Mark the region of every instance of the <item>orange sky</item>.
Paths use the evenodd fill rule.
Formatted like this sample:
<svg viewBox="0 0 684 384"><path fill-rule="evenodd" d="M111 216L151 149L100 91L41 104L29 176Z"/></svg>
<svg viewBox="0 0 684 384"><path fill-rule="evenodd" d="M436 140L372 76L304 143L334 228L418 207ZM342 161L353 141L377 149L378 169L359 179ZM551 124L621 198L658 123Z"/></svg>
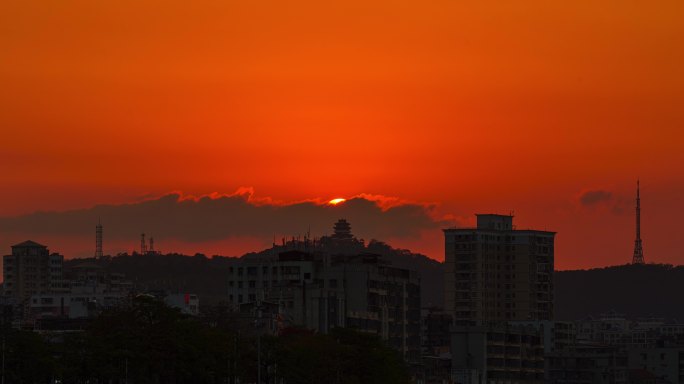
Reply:
<svg viewBox="0 0 684 384"><path fill-rule="evenodd" d="M230 193L243 186L254 187L259 195L285 201L353 196L365 192L439 204L439 213L467 219L475 212L517 212L519 225L558 231L557 266L567 268L623 263L630 258L633 238L632 196L636 177L644 181L644 244L647 261L684 263L675 229L684 210L683 194L684 134L684 2L667 0L651 4L636 1L518 2L403 1L288 2L248 1L5 1L0 3L0 126L3 148L0 154L0 216L88 207L98 203L124 203L177 190L198 195L214 192ZM442 259L440 235L431 234L422 242L408 241L404 243ZM609 191L610 199L584 206L577 201L585 191Z"/></svg>

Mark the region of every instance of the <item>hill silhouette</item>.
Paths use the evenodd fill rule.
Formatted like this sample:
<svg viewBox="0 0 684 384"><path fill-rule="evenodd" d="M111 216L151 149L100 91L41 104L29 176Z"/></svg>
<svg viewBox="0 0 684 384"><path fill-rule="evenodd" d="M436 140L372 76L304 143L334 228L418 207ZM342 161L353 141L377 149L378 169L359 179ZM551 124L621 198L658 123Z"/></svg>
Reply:
<svg viewBox="0 0 684 384"><path fill-rule="evenodd" d="M596 269L567 271L556 271L555 278L556 319L563 320L579 319L592 315L598 315L612 310L624 314L629 318L646 317L659 317L684 321L684 267L659 264L628 265Z"/></svg>
<svg viewBox="0 0 684 384"><path fill-rule="evenodd" d="M555 296L556 320L576 320L612 311L624 314L629 318L650 317L684 320L684 266L647 264L615 266L597 269L562 271L555 271ZM193 256L177 254L122 254L103 258L97 262L110 272L124 273L140 290L162 290L174 293L192 292L199 295L203 304L217 303L225 298L227 291L227 279L228 267L240 258L219 256L208 257L199 253ZM422 306L443 306L443 264L427 257L404 249L396 249L385 243L372 240L367 245L361 242L345 252L359 251L378 254L395 266L415 270L420 273ZM276 246L259 252L251 253L241 256L245 258L263 257L288 247ZM87 259L73 259L64 262L66 268L80 263Z"/></svg>
<svg viewBox="0 0 684 384"><path fill-rule="evenodd" d="M192 256L173 253L169 254L150 253L146 254L135 253L131 255L125 253L114 256L106 256L99 260L91 259L73 259L65 261L65 270L87 261L97 263L110 273L124 273L128 280L132 281L136 289L146 291L166 291L172 293L197 293L202 304L214 304L226 299L228 288L227 282L228 268L241 258L215 255L211 257L201 254ZM442 264L424 255L413 253L405 249L396 249L383 242L372 240L367 244L362 241L354 240L346 243L341 247L327 237L322 237L317 246L317 251L333 254L362 253L372 253L381 255L384 260L395 266L418 271L421 277L421 297L423 305L440 305L443 301ZM281 251L305 245L295 244L293 242L256 252L250 253L241 256L247 259L265 257Z"/></svg>
<svg viewBox="0 0 684 384"><path fill-rule="evenodd" d="M333 255L340 254L358 254L367 253L380 255L383 260L397 267L417 271L421 280L421 303L422 307L431 306L442 306L444 298L443 275L442 263L428 257L422 254L414 253L409 250L395 248L384 242L376 240L372 240L366 244L364 241L353 237L344 241L337 241L334 236L323 236L317 240L315 251ZM248 253L242 257L246 258L252 258L267 257L276 252L294 249L309 250L310 243L294 240L281 245L276 245L272 248L256 253Z"/></svg>

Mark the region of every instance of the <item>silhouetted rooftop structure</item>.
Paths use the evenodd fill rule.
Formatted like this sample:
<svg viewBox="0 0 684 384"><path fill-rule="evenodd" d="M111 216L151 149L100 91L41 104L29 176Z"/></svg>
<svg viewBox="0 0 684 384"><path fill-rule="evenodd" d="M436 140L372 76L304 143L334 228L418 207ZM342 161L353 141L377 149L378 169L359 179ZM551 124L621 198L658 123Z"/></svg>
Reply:
<svg viewBox="0 0 684 384"><path fill-rule="evenodd" d="M36 242L29 240L28 240L21 243L11 246L11 248L36 248L38 247L43 248L47 248L47 246L45 246Z"/></svg>
<svg viewBox="0 0 684 384"><path fill-rule="evenodd" d="M280 252L278 256L278 260L282 262L289 261L314 261L314 255L310 253L297 250L291 250L289 251Z"/></svg>
<svg viewBox="0 0 684 384"><path fill-rule="evenodd" d="M349 223L344 219L340 219L335 223L334 228L334 233L331 237L335 239L342 240L349 240L353 238L351 231L351 227Z"/></svg>

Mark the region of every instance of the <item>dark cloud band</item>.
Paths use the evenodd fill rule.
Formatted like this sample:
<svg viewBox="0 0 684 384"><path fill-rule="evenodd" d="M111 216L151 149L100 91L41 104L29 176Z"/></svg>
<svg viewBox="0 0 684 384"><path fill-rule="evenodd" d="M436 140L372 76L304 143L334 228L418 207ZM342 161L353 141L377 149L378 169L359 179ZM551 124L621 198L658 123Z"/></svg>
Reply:
<svg viewBox="0 0 684 384"><path fill-rule="evenodd" d="M251 193L238 193L231 195L214 195L191 199L176 192L157 198L131 204L113 205L100 205L87 209L58 212L44 212L8 218L0 218L0 230L34 236L46 235L91 236L96 221L101 220L106 229L107 237L113 240L133 239L143 232L150 233L159 238L172 238L186 242L205 242L237 237L270 238L274 235L310 233L315 236L331 233L333 223L340 218L345 218L352 223L354 233L364 238L403 238L418 237L423 230L440 228L451 224L432 218L432 206L412 203L402 203L385 206L376 198L372 200L363 196L353 198L335 206L313 201L284 204L278 204L252 198Z"/></svg>

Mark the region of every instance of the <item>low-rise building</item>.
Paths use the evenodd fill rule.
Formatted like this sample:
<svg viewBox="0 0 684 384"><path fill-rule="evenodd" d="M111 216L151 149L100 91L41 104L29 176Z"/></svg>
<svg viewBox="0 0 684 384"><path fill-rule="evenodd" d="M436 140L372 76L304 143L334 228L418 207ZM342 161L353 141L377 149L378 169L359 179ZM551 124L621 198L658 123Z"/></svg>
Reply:
<svg viewBox="0 0 684 384"><path fill-rule="evenodd" d="M436 307L422 308L421 319L422 326L421 335L421 340L422 352L424 356L450 356L451 340L451 328L453 324L453 320L452 316L441 308Z"/></svg>
<svg viewBox="0 0 684 384"><path fill-rule="evenodd" d="M635 371L640 371L649 373L660 382L675 383L680 383L684 382L684 346L659 346L661 347L639 348L630 348L628 351L628 362L630 370Z"/></svg>
<svg viewBox="0 0 684 384"><path fill-rule="evenodd" d="M182 313L194 316L197 316L199 313L199 299L198 295L190 293L181 293L177 294L170 294L165 296L163 300L167 305L171 307L180 309Z"/></svg>
<svg viewBox="0 0 684 384"><path fill-rule="evenodd" d="M627 353L620 349L612 346L595 343L580 343L546 354L548 378L546 382L552 384L583 384L587 383L598 384L613 384L628 383Z"/></svg>
<svg viewBox="0 0 684 384"><path fill-rule="evenodd" d="M655 347L667 339L684 339L684 325L675 321L667 321L661 318L644 318L633 320L628 319L625 315L612 311L595 317L590 317L575 322L576 335L579 341L599 343L619 347L624 349L633 348L641 349Z"/></svg>
<svg viewBox="0 0 684 384"><path fill-rule="evenodd" d="M452 336L452 379L454 383L465 384L481 384L498 383L539 384L544 383L544 355L542 338L539 330L529 326L491 323L487 325L455 327Z"/></svg>
<svg viewBox="0 0 684 384"><path fill-rule="evenodd" d="M73 292L36 295L31 297L28 306L30 315L29 318L33 321L51 318L66 318L70 319L89 318L95 316L104 310L113 308L121 304L126 297L117 293L109 293L101 291L97 292L85 292L77 290Z"/></svg>

